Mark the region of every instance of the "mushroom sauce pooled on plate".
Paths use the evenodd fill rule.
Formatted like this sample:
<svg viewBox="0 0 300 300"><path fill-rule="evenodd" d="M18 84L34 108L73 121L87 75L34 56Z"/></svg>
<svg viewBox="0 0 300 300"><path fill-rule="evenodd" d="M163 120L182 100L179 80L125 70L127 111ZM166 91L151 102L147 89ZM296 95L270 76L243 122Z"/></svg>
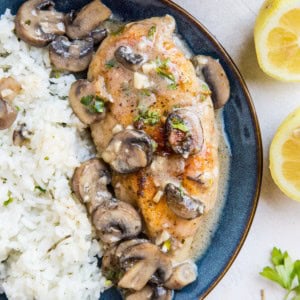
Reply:
<svg viewBox="0 0 300 300"><path fill-rule="evenodd" d="M48 47L50 61L55 71L78 73L77 80L70 86L69 103L74 113L83 124L90 127L91 134L97 153L95 157L84 162L74 170L71 186L76 196L86 207L87 213L105 250L101 266L104 276L120 289L125 299L172 299L173 290L180 290L197 279L197 269L192 260L191 248L203 219L208 213L216 209L220 172L218 152L219 146L219 133L214 110L224 107L230 95L229 81L220 63L211 57L200 55L189 58L175 40L175 19L169 15L124 24L113 18L110 9L97 0L92 1L79 11L66 14L55 11L53 2L44 0L28 0L20 7L15 19L16 35L31 46ZM12 108L10 99L0 99L1 112L0 121L1 129L11 127L18 113ZM80 74L87 70L87 79Z"/></svg>

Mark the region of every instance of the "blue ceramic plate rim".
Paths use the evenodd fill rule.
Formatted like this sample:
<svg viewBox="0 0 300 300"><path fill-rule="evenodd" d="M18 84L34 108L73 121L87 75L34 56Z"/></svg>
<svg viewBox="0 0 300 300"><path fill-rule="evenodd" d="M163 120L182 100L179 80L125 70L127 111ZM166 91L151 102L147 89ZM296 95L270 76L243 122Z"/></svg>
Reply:
<svg viewBox="0 0 300 300"><path fill-rule="evenodd" d="M219 271L206 289L199 294L201 294L200 299L204 299L222 279L233 263L242 247L245 241L253 221L258 202L261 186L263 165L262 146L261 134L257 117L251 97L246 85L238 69L224 48L200 22L189 13L178 5L169 0L156 0L167 7L183 16L200 32L204 35L204 39L208 40L221 55L224 63L224 66L230 69L243 93L243 100L246 100L254 130L254 136L256 143L256 156L257 160L255 190L252 194L252 198L247 199L252 205L247 215L248 218L244 220L246 222L239 241L235 246L234 250L223 268ZM17 3L24 2L24 0L11 1L9 6L14 9L16 9ZM75 0L73 4L78 6L78 2L87 2L87 0ZM133 2L141 2L141 0L133 0ZM61 1L56 1L58 6L60 5ZM103 298L107 299L106 294ZM4 298L0 296L0 300ZM67 4L70 1L66 0Z"/></svg>

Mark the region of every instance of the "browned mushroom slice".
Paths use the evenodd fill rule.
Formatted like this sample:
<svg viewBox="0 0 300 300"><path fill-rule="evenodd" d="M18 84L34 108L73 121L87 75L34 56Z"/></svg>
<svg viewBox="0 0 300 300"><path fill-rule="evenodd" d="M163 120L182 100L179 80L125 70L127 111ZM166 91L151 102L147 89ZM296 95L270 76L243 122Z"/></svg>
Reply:
<svg viewBox="0 0 300 300"><path fill-rule="evenodd" d="M15 19L15 23L16 33L18 37L24 41L29 44L37 47L41 47L45 46L53 40L58 35L63 35L65 32L64 18L64 14L54 10L54 2L47 0L30 0L24 2L21 6L18 11Z"/></svg>
<svg viewBox="0 0 300 300"><path fill-rule="evenodd" d="M87 161L82 164L76 168L72 180L72 188L76 195L83 203L87 205L88 210L90 214L104 201L112 200L112 194L107 190L107 185L110 184L111 178L109 171L105 164L100 160L96 158Z"/></svg>
<svg viewBox="0 0 300 300"><path fill-rule="evenodd" d="M192 61L196 69L197 75L204 76L204 78L207 83L212 91L212 99L214 104L214 108L217 109L222 107L228 102L230 95L230 84L227 76L222 66L219 61L209 56L200 55L193 57Z"/></svg>
<svg viewBox="0 0 300 300"><path fill-rule="evenodd" d="M90 35L93 30L101 23L107 19L111 16L111 10L98 0L94 0L85 6L76 14L76 13L69 14L67 19L66 34L72 39L79 39Z"/></svg>
<svg viewBox="0 0 300 300"><path fill-rule="evenodd" d="M186 158L190 155L195 154L202 150L203 142L203 131L200 119L195 113L188 109L177 109L168 116L165 126L166 130L168 144L172 149L176 153L181 155Z"/></svg>
<svg viewBox="0 0 300 300"><path fill-rule="evenodd" d="M183 288L196 280L197 276L197 267L194 263L190 262L186 262L177 266L173 269L173 273L166 283L164 283L164 286L170 289L179 290Z"/></svg>
<svg viewBox="0 0 300 300"><path fill-rule="evenodd" d="M142 226L141 218L137 211L132 206L127 203L115 199L109 200L111 201L106 201L99 206L98 207L93 214L92 220L94 225L101 240L105 243L112 244L124 239L127 239L135 237L141 232Z"/></svg>
<svg viewBox="0 0 300 300"><path fill-rule="evenodd" d="M106 278L110 280L114 283L116 284L124 274L124 270L122 270L119 261L120 257L122 257L124 252L129 250L129 248L139 244L149 242L148 240L142 239L132 239L120 243L119 245L108 248L104 253L101 264L101 268L103 273Z"/></svg>
<svg viewBox="0 0 300 300"><path fill-rule="evenodd" d="M119 282L118 287L136 290L140 290L146 285L149 280L154 280L155 282L164 283L171 276L172 272L172 266L170 258L161 252L157 246L148 242L149 243L141 243L131 247L129 247L128 251L123 251L123 256L119 259L121 268L127 271L126 272Z"/></svg>
<svg viewBox="0 0 300 300"><path fill-rule="evenodd" d="M17 113L16 109L9 104L9 103L4 100L0 98L0 130L3 130L8 128L13 124L17 117Z"/></svg>
<svg viewBox="0 0 300 300"><path fill-rule="evenodd" d="M153 146L150 138L147 134L142 131L126 129L121 131L114 136L105 150L102 154L102 157L105 162L109 163L112 169L117 172L125 174L135 172L142 168L146 167L152 162L153 152Z"/></svg>
<svg viewBox="0 0 300 300"><path fill-rule="evenodd" d="M69 101L72 108L77 117L85 124L89 125L101 120L105 117L105 107L103 99L97 96L98 91L96 82L90 82L86 80L80 79L72 84L69 93Z"/></svg>
<svg viewBox="0 0 300 300"><path fill-rule="evenodd" d="M11 77L6 77L8 78L4 78L0 79L0 95L2 98L4 100L9 102L13 101L16 96L20 93L22 87L21 86L18 81Z"/></svg>
<svg viewBox="0 0 300 300"><path fill-rule="evenodd" d="M200 201L193 198L188 195L180 188L171 183L168 183L165 188L166 200L169 207L176 215L184 219L192 219L196 218L200 216L204 213L204 204Z"/></svg>
<svg viewBox="0 0 300 300"><path fill-rule="evenodd" d="M136 53L134 53L131 47L127 46L120 46L115 52L115 56L116 60L120 63L125 67L130 70L135 71L145 62L145 58L143 55Z"/></svg>
<svg viewBox="0 0 300 300"><path fill-rule="evenodd" d="M67 37L63 36L59 36L52 42L49 48L49 52L50 60L54 67L58 70L64 70L72 72L80 72L86 70L88 67L92 58L93 52L93 38L87 38L79 40L70 41Z"/></svg>
<svg viewBox="0 0 300 300"><path fill-rule="evenodd" d="M94 45L98 45L99 44L107 37L108 33L107 29L105 28L102 25L97 27L92 31L91 32L91 37L93 38L94 44Z"/></svg>

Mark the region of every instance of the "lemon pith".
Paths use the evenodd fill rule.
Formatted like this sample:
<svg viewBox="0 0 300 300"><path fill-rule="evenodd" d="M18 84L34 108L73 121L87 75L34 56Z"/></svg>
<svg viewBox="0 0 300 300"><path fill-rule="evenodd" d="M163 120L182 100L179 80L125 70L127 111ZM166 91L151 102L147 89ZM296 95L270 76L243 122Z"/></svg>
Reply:
<svg viewBox="0 0 300 300"><path fill-rule="evenodd" d="M276 133L271 144L270 151L270 168L272 177L280 189L288 196L292 199L300 201L300 108L289 115L282 124L281 124Z"/></svg>
<svg viewBox="0 0 300 300"><path fill-rule="evenodd" d="M267 0L262 7L256 21L254 33L256 51L259 64L263 71L269 75L275 78L286 81L300 81L300 0Z"/></svg>

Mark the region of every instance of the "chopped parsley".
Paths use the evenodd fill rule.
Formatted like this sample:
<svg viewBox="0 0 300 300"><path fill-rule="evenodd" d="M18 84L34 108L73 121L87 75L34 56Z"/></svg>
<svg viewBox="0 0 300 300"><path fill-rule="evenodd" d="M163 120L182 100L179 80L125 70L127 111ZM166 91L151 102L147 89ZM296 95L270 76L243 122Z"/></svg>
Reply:
<svg viewBox="0 0 300 300"><path fill-rule="evenodd" d="M112 286L113 282L112 284L112 281L107 279L104 284L106 286L104 287L108 287Z"/></svg>
<svg viewBox="0 0 300 300"><path fill-rule="evenodd" d="M141 95L144 96L149 96L147 97L151 96L151 91L148 89L144 89L142 90L141 91Z"/></svg>
<svg viewBox="0 0 300 300"><path fill-rule="evenodd" d="M44 160L48 161L49 159L49 157L47 156L43 158L45 159Z"/></svg>
<svg viewBox="0 0 300 300"><path fill-rule="evenodd" d="M162 77L167 79L171 81L173 83L171 84L176 84L175 76L172 73L169 69L169 68L168 64L170 60L168 59L160 60L159 58L157 59L156 60L157 67L156 69L156 73Z"/></svg>
<svg viewBox="0 0 300 300"><path fill-rule="evenodd" d="M52 70L50 74L50 78L56 78L57 79L61 77L61 72L57 70L53 69Z"/></svg>
<svg viewBox="0 0 300 300"><path fill-rule="evenodd" d="M35 190L38 190L42 193L46 193L46 189L44 189L40 186L35 186Z"/></svg>
<svg viewBox="0 0 300 300"><path fill-rule="evenodd" d="M148 32L148 38L153 39L154 36L157 30L157 27L155 26L151 26L151 27Z"/></svg>
<svg viewBox="0 0 300 300"><path fill-rule="evenodd" d="M120 25L122 26L118 26L120 27L118 28L114 31L110 33L112 36L117 36L121 34L121 32L122 34L125 28L125 25Z"/></svg>
<svg viewBox="0 0 300 300"><path fill-rule="evenodd" d="M16 105L15 108L17 111L20 111L20 107Z"/></svg>
<svg viewBox="0 0 300 300"><path fill-rule="evenodd" d="M31 20L29 19L28 18L25 22L26 25L31 25Z"/></svg>
<svg viewBox="0 0 300 300"><path fill-rule="evenodd" d="M158 146L157 142L153 140L151 140L152 147L154 152L157 150Z"/></svg>
<svg viewBox="0 0 300 300"><path fill-rule="evenodd" d="M7 195L8 197L8 199L3 202L3 206L5 206L6 207L14 201L14 198L12 198L12 194L11 191L8 191Z"/></svg>
<svg viewBox="0 0 300 300"><path fill-rule="evenodd" d="M162 250L165 252L169 252L171 249L171 240L169 239L167 240L163 243Z"/></svg>
<svg viewBox="0 0 300 300"><path fill-rule="evenodd" d="M88 95L83 97L82 97L80 101L87 109L90 113L103 113L104 111L104 100L101 98L97 96L92 95Z"/></svg>
<svg viewBox="0 0 300 300"><path fill-rule="evenodd" d="M171 120L171 124L172 128L177 129L181 131L186 133L187 131L188 133L189 129L182 119L175 117L174 116Z"/></svg>
<svg viewBox="0 0 300 300"><path fill-rule="evenodd" d="M150 125L152 126L157 124L160 120L160 115L158 111L151 111L147 110L142 112L136 117L135 116L134 122L138 121L142 121L145 124Z"/></svg>
<svg viewBox="0 0 300 300"><path fill-rule="evenodd" d="M178 86L178 84L176 83L173 83L169 84L167 88L170 90L176 90Z"/></svg>
<svg viewBox="0 0 300 300"><path fill-rule="evenodd" d="M115 59L110 59L112 60L107 61L105 65L105 66L107 69L111 69L115 67L117 63Z"/></svg>

